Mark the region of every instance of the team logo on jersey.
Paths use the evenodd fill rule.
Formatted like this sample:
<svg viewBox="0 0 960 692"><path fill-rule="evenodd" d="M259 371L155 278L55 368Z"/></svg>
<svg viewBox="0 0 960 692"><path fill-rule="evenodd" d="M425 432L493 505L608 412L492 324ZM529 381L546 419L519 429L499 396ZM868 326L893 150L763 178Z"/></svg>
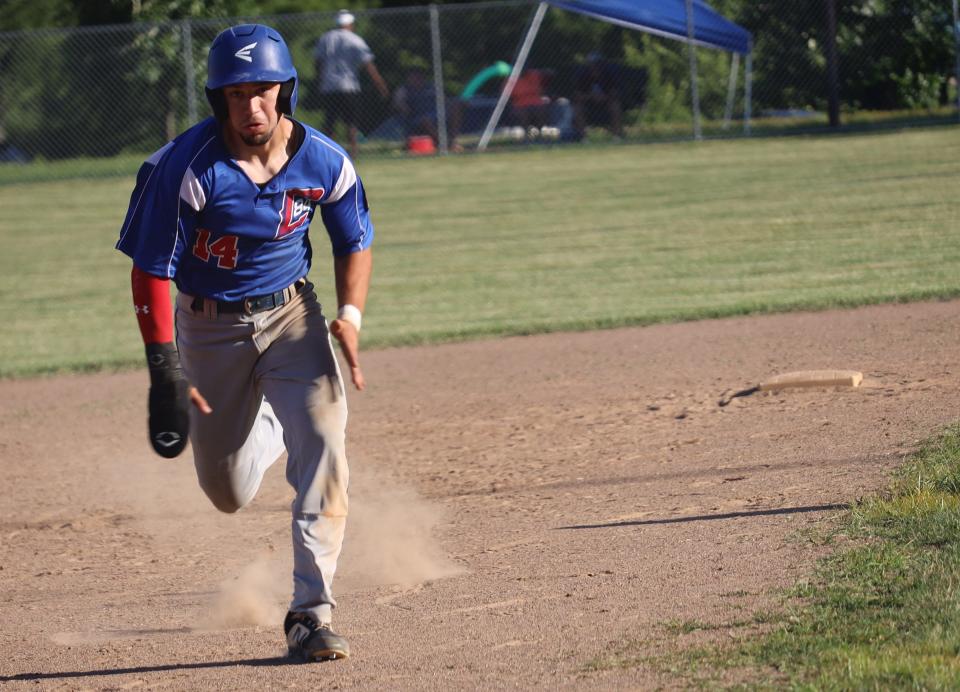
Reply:
<svg viewBox="0 0 960 692"><path fill-rule="evenodd" d="M295 189L285 190L284 198L280 213L280 221L275 238L280 238L303 226L310 218L311 214L317 203L324 196L325 188Z"/></svg>
<svg viewBox="0 0 960 692"><path fill-rule="evenodd" d="M250 63L254 62L251 55L250 56L250 51L257 46L257 42L254 42L240 49L235 53L235 57Z"/></svg>

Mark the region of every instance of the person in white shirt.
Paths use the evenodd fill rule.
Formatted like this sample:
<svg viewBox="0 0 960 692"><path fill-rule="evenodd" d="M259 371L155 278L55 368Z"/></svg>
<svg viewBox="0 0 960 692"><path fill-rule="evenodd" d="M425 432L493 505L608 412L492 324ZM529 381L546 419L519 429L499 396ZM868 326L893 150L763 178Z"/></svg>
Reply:
<svg viewBox="0 0 960 692"><path fill-rule="evenodd" d="M314 51L314 57L319 79L319 103L325 114L323 131L331 137L337 121L342 121L347 127L348 149L352 157L357 157L357 115L360 105L361 84L358 75L359 68L363 67L384 99L389 99L389 89L374 63L374 55L365 40L354 32L355 16L346 10L340 10L336 18L337 28L324 33L317 41Z"/></svg>

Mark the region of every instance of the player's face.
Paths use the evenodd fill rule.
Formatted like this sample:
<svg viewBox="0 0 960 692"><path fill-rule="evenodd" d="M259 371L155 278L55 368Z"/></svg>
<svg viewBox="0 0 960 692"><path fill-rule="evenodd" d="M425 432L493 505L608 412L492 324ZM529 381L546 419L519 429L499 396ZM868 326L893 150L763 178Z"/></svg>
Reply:
<svg viewBox="0 0 960 692"><path fill-rule="evenodd" d="M263 145L270 140L279 121L280 114L277 108L277 101L281 85L277 83L245 83L224 87L224 94L228 109L229 125L246 145L251 146Z"/></svg>

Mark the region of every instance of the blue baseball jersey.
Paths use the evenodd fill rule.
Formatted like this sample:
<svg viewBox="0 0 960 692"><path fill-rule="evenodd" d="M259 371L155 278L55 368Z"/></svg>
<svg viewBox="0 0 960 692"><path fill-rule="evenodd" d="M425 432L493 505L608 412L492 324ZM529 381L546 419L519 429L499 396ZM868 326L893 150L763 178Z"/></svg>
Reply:
<svg viewBox="0 0 960 692"><path fill-rule="evenodd" d="M192 295L231 301L281 290L307 274L313 257L308 232L318 206L335 256L344 256L370 247L374 233L362 184L346 151L320 132L303 124L305 135L299 148L276 176L262 186L253 182L232 158L221 137L219 123L210 117L186 131L153 154L140 169L116 248L131 257L135 265L144 272L174 280L179 290Z"/></svg>

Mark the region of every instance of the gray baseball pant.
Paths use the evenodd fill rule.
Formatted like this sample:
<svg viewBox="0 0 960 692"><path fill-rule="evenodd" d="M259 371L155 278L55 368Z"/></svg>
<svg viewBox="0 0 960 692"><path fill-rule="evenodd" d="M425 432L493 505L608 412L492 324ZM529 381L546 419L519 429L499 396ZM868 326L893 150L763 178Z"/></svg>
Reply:
<svg viewBox="0 0 960 692"><path fill-rule="evenodd" d="M330 622L335 603L331 587L343 540L347 511L348 466L345 453L346 401L344 388L326 322L309 281L298 295L293 285L286 290L290 300L281 307L254 314L218 313L215 301L205 300L202 312L191 309L194 297L180 292L176 302L177 343L186 376L207 400L214 411L206 416L191 406L190 435L199 484L216 507L223 512L235 512L253 500L267 469L287 450L286 479L297 493L292 505L292 529L294 562L292 612L310 612L319 622Z"/></svg>

